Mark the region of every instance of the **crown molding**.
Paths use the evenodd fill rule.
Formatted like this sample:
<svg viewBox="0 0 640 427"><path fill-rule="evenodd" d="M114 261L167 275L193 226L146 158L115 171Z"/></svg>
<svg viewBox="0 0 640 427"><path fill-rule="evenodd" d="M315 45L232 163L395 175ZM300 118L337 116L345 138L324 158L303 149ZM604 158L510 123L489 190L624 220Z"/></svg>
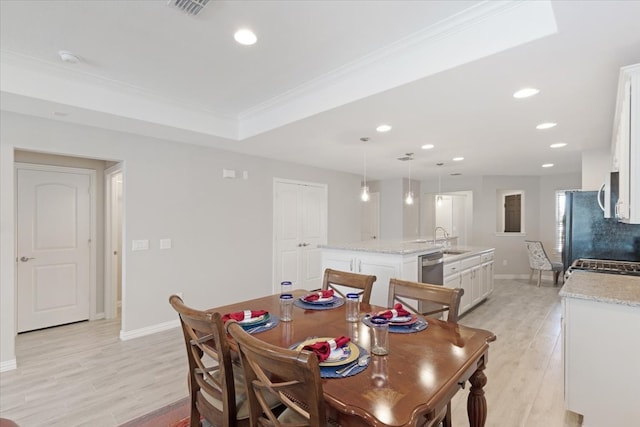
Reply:
<svg viewBox="0 0 640 427"><path fill-rule="evenodd" d="M550 0L532 2L510 0L506 1L488 1L480 3L429 27L423 29L271 99L244 111L238 116L240 124L240 140L248 137L309 116L443 71L557 32L557 27Z"/></svg>

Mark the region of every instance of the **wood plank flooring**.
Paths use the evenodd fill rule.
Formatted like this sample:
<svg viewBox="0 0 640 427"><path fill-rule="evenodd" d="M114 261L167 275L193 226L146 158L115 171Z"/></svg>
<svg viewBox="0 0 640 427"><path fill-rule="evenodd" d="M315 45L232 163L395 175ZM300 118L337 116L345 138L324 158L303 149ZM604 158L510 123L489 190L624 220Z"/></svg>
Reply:
<svg viewBox="0 0 640 427"><path fill-rule="evenodd" d="M179 328L128 341L119 341L120 324L118 320L87 322L18 335L16 345L18 369L0 374L0 417L14 419L21 427L58 426L113 427L187 396L186 375L186 357ZM563 392L560 327L560 301L557 288L546 282L539 288L525 280L496 280L495 291L488 300L460 319L461 324L491 330L499 337L491 346L487 374L488 382L485 388L489 413L486 425L490 427L576 427L581 425L581 417L563 410ZM453 419L455 427L468 426L466 411L467 386L453 400Z"/></svg>

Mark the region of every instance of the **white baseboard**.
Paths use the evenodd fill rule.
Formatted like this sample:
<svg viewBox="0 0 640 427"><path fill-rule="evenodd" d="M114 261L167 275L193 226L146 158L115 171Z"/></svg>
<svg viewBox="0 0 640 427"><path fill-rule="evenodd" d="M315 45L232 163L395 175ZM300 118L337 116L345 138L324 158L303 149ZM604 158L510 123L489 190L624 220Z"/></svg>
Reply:
<svg viewBox="0 0 640 427"><path fill-rule="evenodd" d="M17 363L16 359L12 359L12 360L5 361L0 363L0 372L3 372L17 369Z"/></svg>
<svg viewBox="0 0 640 427"><path fill-rule="evenodd" d="M145 336L179 327L180 325L179 318L171 321L159 324L153 325L148 327L137 329L130 331L120 331L120 339L124 341Z"/></svg>

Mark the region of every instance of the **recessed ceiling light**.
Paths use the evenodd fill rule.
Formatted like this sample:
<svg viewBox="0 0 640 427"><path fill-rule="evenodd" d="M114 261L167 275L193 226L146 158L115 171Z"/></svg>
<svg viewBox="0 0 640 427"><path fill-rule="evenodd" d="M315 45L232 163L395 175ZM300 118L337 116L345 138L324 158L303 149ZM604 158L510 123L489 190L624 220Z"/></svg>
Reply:
<svg viewBox="0 0 640 427"><path fill-rule="evenodd" d="M245 45L252 45L256 43L257 39L256 35L252 31L248 29L239 29L234 35L234 39L239 43Z"/></svg>
<svg viewBox="0 0 640 427"><path fill-rule="evenodd" d="M536 130L537 129L541 130L548 129L555 127L557 124L558 123L548 122L544 122L546 123L542 123L536 126Z"/></svg>
<svg viewBox="0 0 640 427"><path fill-rule="evenodd" d="M434 145L432 144L425 144L420 147L425 150L433 149L434 147Z"/></svg>
<svg viewBox="0 0 640 427"><path fill-rule="evenodd" d="M80 61L79 57L68 51L63 50L58 52L59 55L62 61L73 64L76 64L80 62Z"/></svg>
<svg viewBox="0 0 640 427"><path fill-rule="evenodd" d="M535 88L523 88L523 89L516 91L513 95L514 98L520 99L530 97L535 95L539 93L539 90Z"/></svg>
<svg viewBox="0 0 640 427"><path fill-rule="evenodd" d="M458 156L460 157L455 157L451 160L456 161L460 161L464 160L464 157Z"/></svg>
<svg viewBox="0 0 640 427"><path fill-rule="evenodd" d="M389 125L384 124L379 126L376 129L376 131L381 132L387 132L393 128Z"/></svg>
<svg viewBox="0 0 640 427"><path fill-rule="evenodd" d="M541 167L545 168L549 168L554 166L554 164L552 163L546 163L541 165L543 166Z"/></svg>
<svg viewBox="0 0 640 427"><path fill-rule="evenodd" d="M560 142L559 143L555 143L550 145L550 148L561 148L566 146L567 144L568 143Z"/></svg>

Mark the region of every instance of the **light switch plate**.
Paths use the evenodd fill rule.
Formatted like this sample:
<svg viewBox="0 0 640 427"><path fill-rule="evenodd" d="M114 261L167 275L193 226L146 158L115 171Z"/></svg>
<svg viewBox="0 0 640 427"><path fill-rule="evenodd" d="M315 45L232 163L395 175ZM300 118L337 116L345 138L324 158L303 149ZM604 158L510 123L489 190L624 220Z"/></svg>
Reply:
<svg viewBox="0 0 640 427"><path fill-rule="evenodd" d="M132 251L148 250L149 248L149 240L133 240L132 243Z"/></svg>
<svg viewBox="0 0 640 427"><path fill-rule="evenodd" d="M167 239L169 238L165 239L160 239L159 246L160 249L169 249L172 247L172 243L171 239Z"/></svg>

